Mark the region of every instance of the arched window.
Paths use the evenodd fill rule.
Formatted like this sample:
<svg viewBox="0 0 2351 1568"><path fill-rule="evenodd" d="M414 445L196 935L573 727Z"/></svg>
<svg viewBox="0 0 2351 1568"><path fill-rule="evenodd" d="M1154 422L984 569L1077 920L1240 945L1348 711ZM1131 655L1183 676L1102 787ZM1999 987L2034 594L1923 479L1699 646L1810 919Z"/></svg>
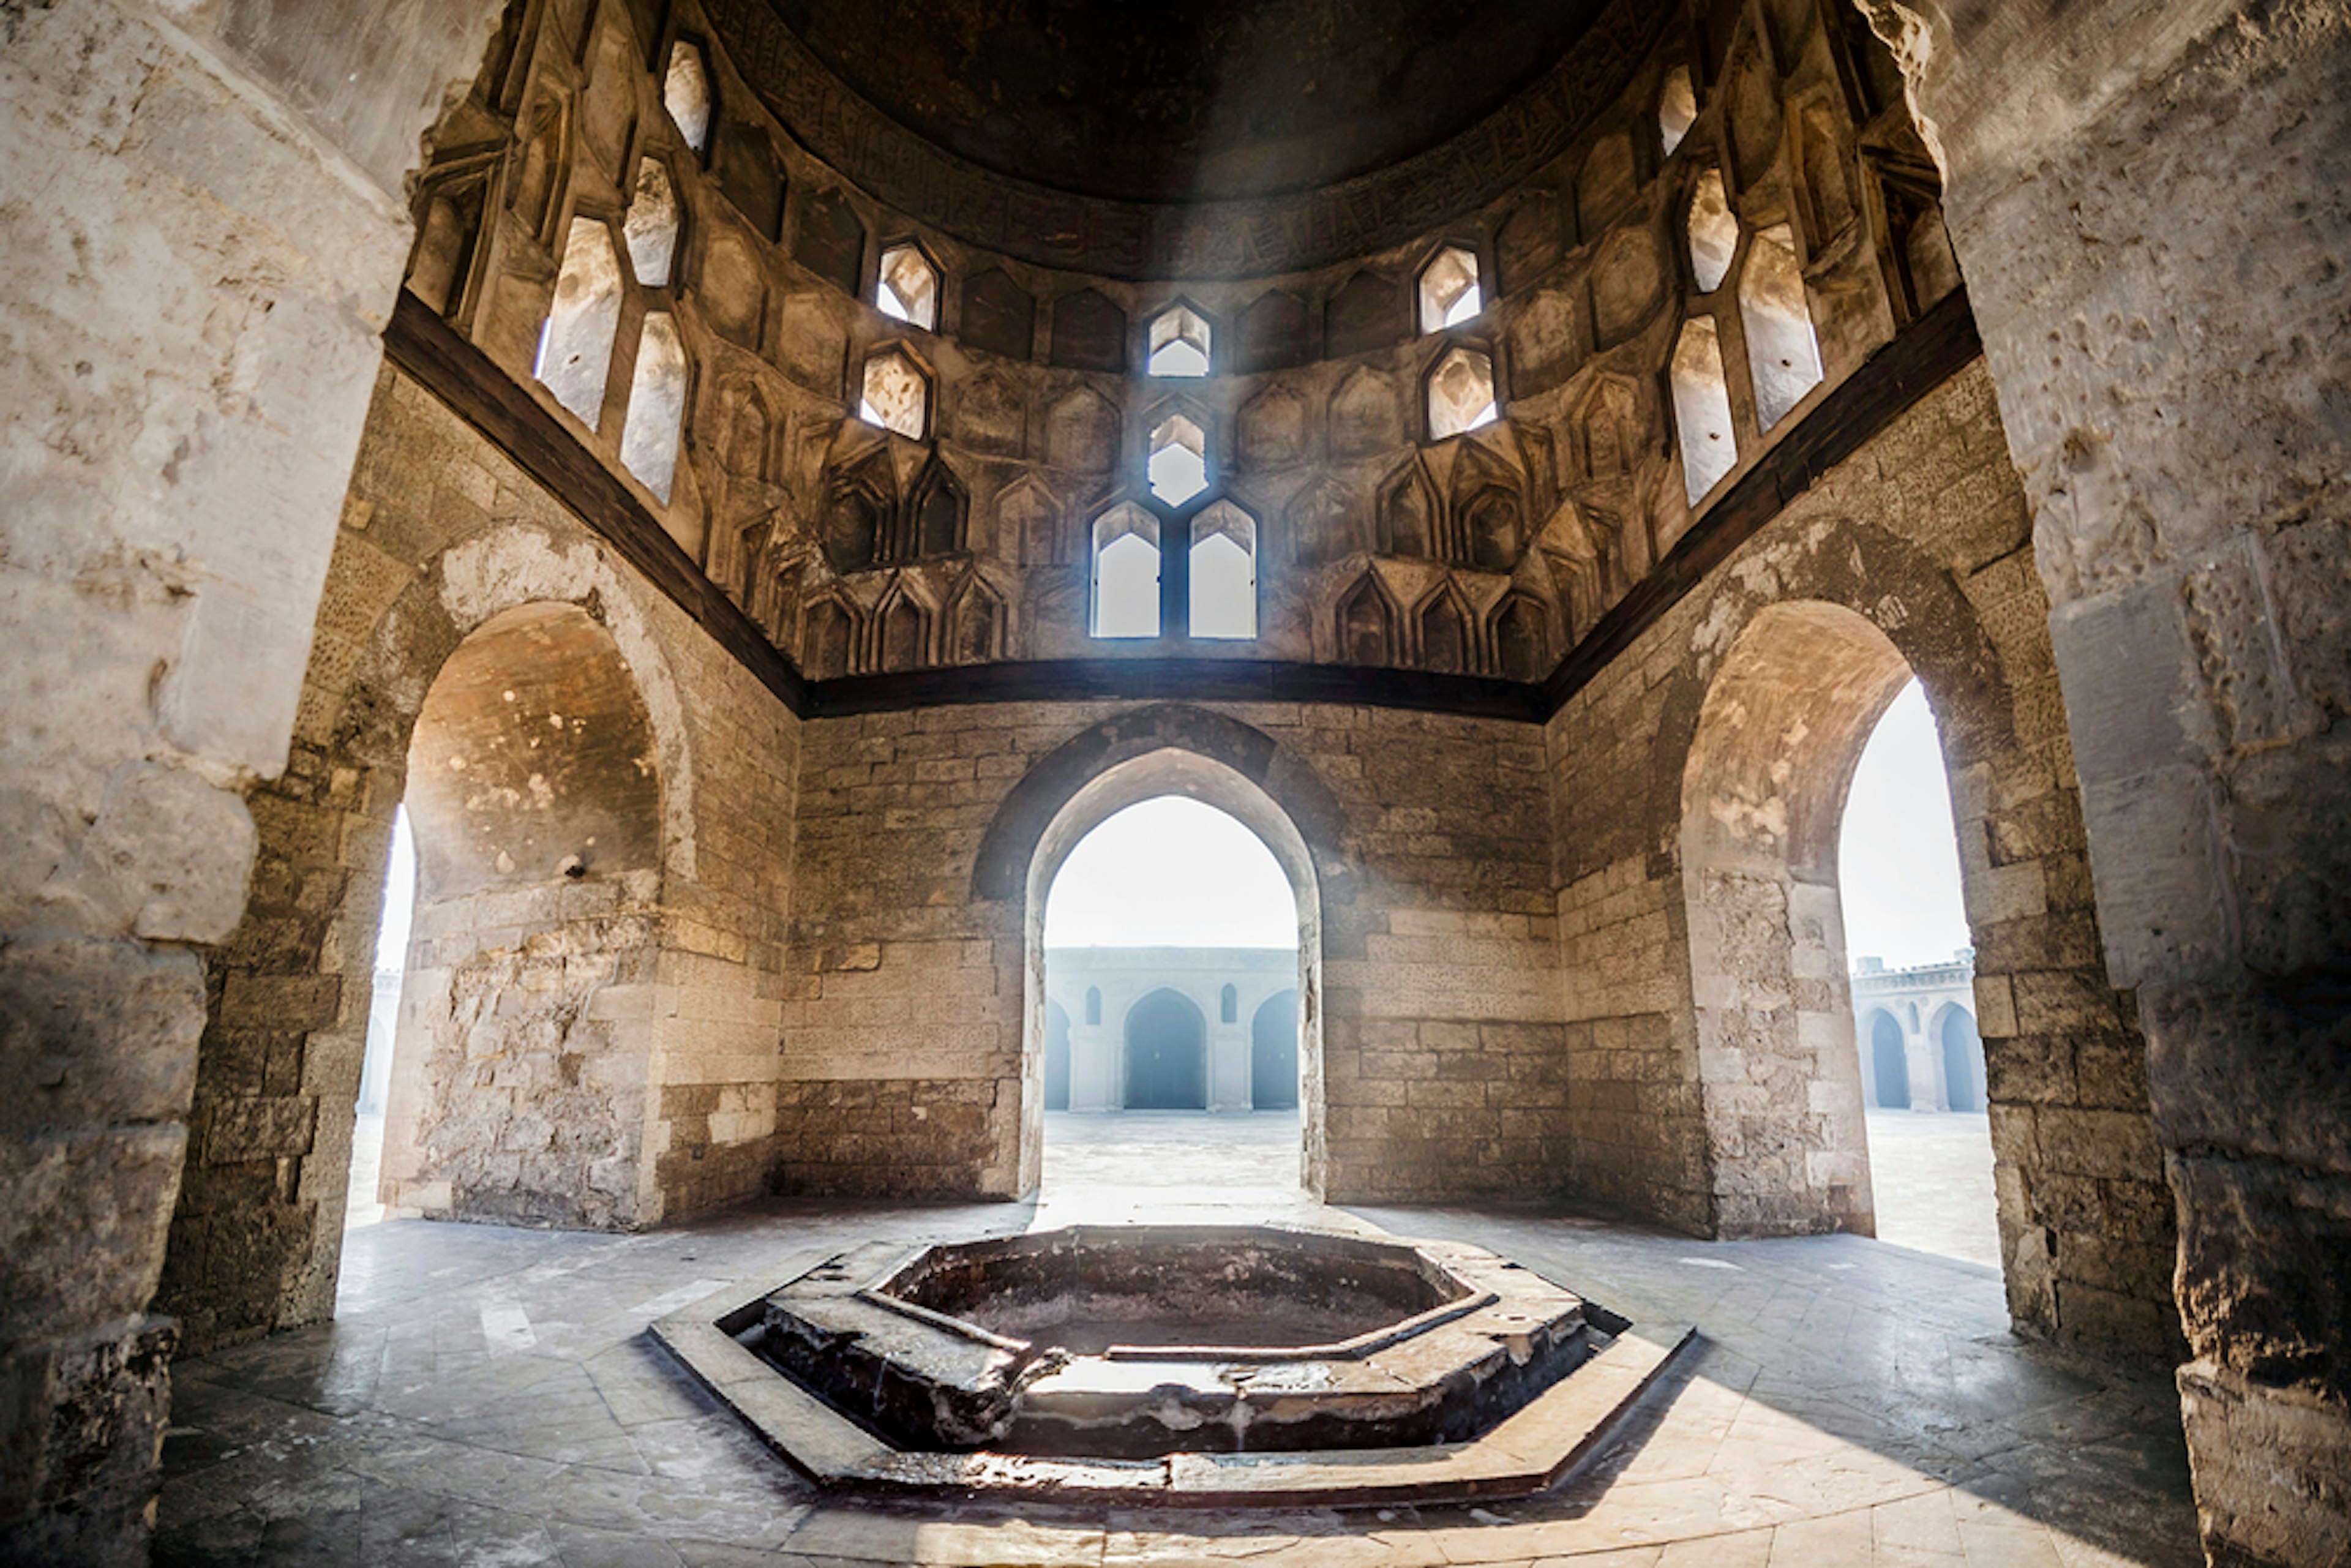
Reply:
<svg viewBox="0 0 2351 1568"><path fill-rule="evenodd" d="M1438 331L1474 319L1483 308L1477 254L1464 246L1448 246L1437 253L1421 272L1418 287L1419 324L1422 334Z"/></svg>
<svg viewBox="0 0 2351 1568"><path fill-rule="evenodd" d="M687 380L686 358L674 317L664 310L647 314L642 331L621 447L622 463L664 504L669 501L674 487Z"/></svg>
<svg viewBox="0 0 2351 1568"><path fill-rule="evenodd" d="M876 353L866 362L859 418L912 440L922 440L927 432L928 382L923 371L903 350L888 349Z"/></svg>
<svg viewBox="0 0 2351 1568"><path fill-rule="evenodd" d="M680 205L667 168L659 159L647 158L641 161L634 193L622 228L632 270L639 283L649 287L665 287L671 280L679 227Z"/></svg>
<svg viewBox="0 0 2351 1568"><path fill-rule="evenodd" d="M1482 351L1458 345L1440 358L1426 384L1427 419L1429 438L1437 440L1479 428L1499 417L1491 360Z"/></svg>
<svg viewBox="0 0 2351 1568"><path fill-rule="evenodd" d="M1160 591L1160 520L1144 507L1127 502L1095 520L1092 539L1092 636L1102 639L1158 637L1161 630Z"/></svg>
<svg viewBox="0 0 2351 1568"><path fill-rule="evenodd" d="M1694 507L1736 465L1738 457L1716 324L1711 317L1695 317L1685 323L1676 347L1671 373L1676 428L1684 465L1687 500Z"/></svg>
<svg viewBox="0 0 2351 1568"><path fill-rule="evenodd" d="M1823 381L1823 370L1802 272L1797 261L1792 227L1782 223L1756 234L1742 272L1739 293L1760 429L1770 431Z"/></svg>
<svg viewBox="0 0 2351 1568"><path fill-rule="evenodd" d="M1675 66L1667 75L1661 89L1658 115L1663 153L1669 156L1676 151L1695 123L1698 114L1698 107L1689 67L1684 64Z"/></svg>
<svg viewBox="0 0 2351 1568"><path fill-rule="evenodd" d="M674 46L664 85L664 106L687 144L698 153L705 148L712 109L712 95L707 69L699 47L682 40Z"/></svg>
<svg viewBox="0 0 2351 1568"><path fill-rule="evenodd" d="M572 222L549 317L543 326L533 373L563 406L592 429L599 423L620 315L622 285L620 267L609 229L600 221L580 216Z"/></svg>
<svg viewBox="0 0 2351 1568"><path fill-rule="evenodd" d="M1207 320L1186 305L1174 305L1152 319L1148 329L1146 369L1155 377L1194 378L1207 376L1210 367L1210 329Z"/></svg>
<svg viewBox="0 0 2351 1568"><path fill-rule="evenodd" d="M1208 485L1205 432L1194 421L1181 414L1171 414L1158 423L1152 431L1146 470L1152 495L1171 507L1183 507L1205 490Z"/></svg>
<svg viewBox="0 0 2351 1568"><path fill-rule="evenodd" d="M1730 210L1719 169L1709 169L1695 183L1687 212L1687 234L1694 281L1699 293L1711 293L1719 287L1729 269L1739 239L1739 224Z"/></svg>
<svg viewBox="0 0 2351 1568"><path fill-rule="evenodd" d="M1084 1021L1089 1025L1098 1025L1102 1022L1102 998L1099 987L1090 987L1085 993L1084 1003Z"/></svg>
<svg viewBox="0 0 2351 1568"><path fill-rule="evenodd" d="M1197 639L1245 639L1256 637L1256 523L1248 513L1228 500L1218 500L1193 520L1189 561L1189 634Z"/></svg>
<svg viewBox="0 0 2351 1568"><path fill-rule="evenodd" d="M936 329L940 278L919 247L907 243L884 250L880 261L874 304L882 313L926 330Z"/></svg>
<svg viewBox="0 0 2351 1568"><path fill-rule="evenodd" d="M1222 987L1219 996L1219 1020L1225 1023L1238 1022L1238 995L1236 985L1228 983Z"/></svg>

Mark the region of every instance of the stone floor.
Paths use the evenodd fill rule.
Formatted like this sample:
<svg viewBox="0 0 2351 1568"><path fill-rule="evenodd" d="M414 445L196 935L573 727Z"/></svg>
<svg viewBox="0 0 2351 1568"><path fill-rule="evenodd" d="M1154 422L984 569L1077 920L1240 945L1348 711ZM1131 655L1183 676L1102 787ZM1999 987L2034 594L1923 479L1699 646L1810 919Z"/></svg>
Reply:
<svg viewBox="0 0 2351 1568"><path fill-rule="evenodd" d="M180 1563L638 1564L841 1568L850 1564L1080 1564L1105 1568L1246 1561L1256 1567L1573 1563L1579 1568L1751 1568L1874 1563L1890 1568L2085 1568L2199 1563L2174 1396L2162 1374L2064 1362L2009 1335L1995 1270L1855 1237L1710 1244L1536 1209L1316 1209L1287 1181L1296 1133L1285 1117L1054 1118L1045 1192L1032 1204L960 1207L769 1203L653 1236L602 1236L392 1221L350 1233L338 1321L180 1364L155 1561ZM1545 1497L1471 1507L1207 1514L1104 1509L878 1506L820 1498L756 1444L645 1340L647 1322L810 1246L1029 1228L1084 1219L1308 1218L1350 1229L1464 1238L1525 1260L1635 1316L1694 1320L1703 1337L1593 1463Z"/></svg>
<svg viewBox="0 0 2351 1568"><path fill-rule="evenodd" d="M1865 1113L1877 1238L1894 1244L1998 1269L2001 1260L1989 1119L1983 1113L1923 1113L1871 1109Z"/></svg>

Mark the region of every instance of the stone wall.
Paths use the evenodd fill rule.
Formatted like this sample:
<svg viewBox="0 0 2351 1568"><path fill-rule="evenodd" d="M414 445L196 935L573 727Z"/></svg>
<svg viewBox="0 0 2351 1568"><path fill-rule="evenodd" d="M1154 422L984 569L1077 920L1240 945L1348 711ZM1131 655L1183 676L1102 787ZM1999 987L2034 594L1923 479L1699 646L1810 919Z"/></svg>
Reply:
<svg viewBox="0 0 2351 1568"><path fill-rule="evenodd" d="M1099 746L1102 767L1159 747L1198 753L1196 709L1071 703L979 705L814 721L804 728L792 971L779 1113L781 1187L789 1192L1013 1197L1034 1180L1034 1126L1023 1109L1041 1092L1041 1040L1026 1038L1032 965L1019 898L976 896L974 869L984 839L1023 778ZM1239 705L1209 711L1271 743L1255 767L1307 779L1339 815L1316 850L1321 932L1320 1065L1326 1146L1310 1158L1308 1178L1336 1201L1468 1197L1548 1189L1566 1176L1564 1061L1559 1045L1541 732L1531 726L1335 706Z"/></svg>
<svg viewBox="0 0 2351 1568"><path fill-rule="evenodd" d="M2068 1341L2161 1351L2176 1339L2168 1306L2172 1218L2152 1141L2132 997L2105 985L2072 764L2022 497L2005 461L1988 378L1979 366L1947 383L1802 497L1572 698L1550 727L1560 862L1559 915L1573 1092L1573 1171L1579 1186L1671 1223L1712 1233L1868 1227L1865 1175L1858 1165L1860 1100L1835 892L1834 825L1858 751L1884 705L1914 671L1936 712L1951 779L1988 1078L2011 1307L2022 1325ZM1730 719L1719 692L1744 681L1749 707L1773 701L1773 677L1783 706L1761 721L1761 749L1708 738ZM1771 895L1728 921L1718 889L1761 866ZM1748 873L1707 837L1708 824L1729 827Z"/></svg>
<svg viewBox="0 0 2351 1568"><path fill-rule="evenodd" d="M2158 1134L2179 1208L2179 1304L2195 1357L2179 1376L2207 1550L2216 1563L2331 1563L2351 1548L2351 1317L2345 1312L2342 1260L2351 1250L2351 1076L2344 1069L2342 977L2351 966L2351 799L2345 785L2351 632L2343 569L2351 491L2342 366L2351 354L2351 22L2337 5L2193 4L1876 7L1937 145L2010 444L2030 500L2082 788L2109 974L2138 995Z"/></svg>
<svg viewBox="0 0 2351 1568"><path fill-rule="evenodd" d="M474 69L496 7L480 0L402 0L397 34L348 25L343 8L301 0L195 7L97 0L86 5L0 8L0 235L13 262L0 286L0 465L9 476L0 523L0 613L8 627L0 695L0 1188L11 1195L0 1235L0 1556L14 1561L128 1560L142 1552L154 1455L166 1416L169 1327L149 1317L183 1148L205 981L192 946L219 940L238 922L256 834L242 793L282 768L310 621L409 234L398 191L448 86Z"/></svg>
<svg viewBox="0 0 2351 1568"><path fill-rule="evenodd" d="M417 782L421 891L395 1053L382 1181L385 1201L414 1211L517 1222L637 1226L681 1217L760 1189L768 1167L799 727L775 696L499 454L413 381L383 371L343 513L286 776L251 797L261 852L246 921L206 961L214 1004L199 1061L192 1148L161 1297L199 1347L329 1315L392 815L416 768L443 770ZM572 782L540 751L507 782L491 764L505 742L525 747L566 708L574 726L600 713L637 735ZM469 692L475 725L427 716ZM533 665L524 645L552 626L569 630ZM598 691L579 672L599 655L617 670ZM544 810L483 805L540 793ZM502 716L511 690L528 724ZM581 732L547 728L549 747ZM453 787L451 757L473 763Z"/></svg>

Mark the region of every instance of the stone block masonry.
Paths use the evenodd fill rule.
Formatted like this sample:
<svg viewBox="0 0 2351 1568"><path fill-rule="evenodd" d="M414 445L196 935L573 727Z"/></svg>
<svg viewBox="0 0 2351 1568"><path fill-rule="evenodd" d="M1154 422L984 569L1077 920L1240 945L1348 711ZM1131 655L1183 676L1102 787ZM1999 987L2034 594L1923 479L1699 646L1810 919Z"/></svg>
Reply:
<svg viewBox="0 0 2351 1568"><path fill-rule="evenodd" d="M2001 444L1989 377L1978 367L1948 382L1800 498L1572 699L1549 727L1560 866L1556 907L1569 1065L1573 1175L1580 1190L1668 1223L1718 1235L1870 1228L1866 1170L1835 883L1835 824L1851 769L1883 704L1915 672L1937 716L1953 795L1987 1064L2006 1277L2019 1324L2066 1342L2164 1354L2179 1342L2169 1295L2173 1209L2148 1124L2145 1059L2133 998L2105 976L2079 802L2022 501ZM1724 737L1751 719L1765 744L1750 753Z"/></svg>
<svg viewBox="0 0 2351 1568"><path fill-rule="evenodd" d="M414 382L386 371L353 472L286 773L249 796L260 846L246 921L205 956L212 1005L198 1063L192 1145L161 1297L197 1349L329 1315L391 819L405 798L418 830L422 883L394 1054L382 1190L396 1209L511 1223L632 1228L678 1218L762 1190L772 1166L799 721L681 612L611 558L565 509Z"/></svg>
<svg viewBox="0 0 2351 1568"><path fill-rule="evenodd" d="M1541 733L1529 726L1331 705L1236 705L1213 710L1254 728L1330 791L1341 809L1338 875L1322 875L1322 1072L1328 1130L1322 1177L1332 1199L1435 1198L1549 1189L1565 1171L1565 1063L1559 1024ZM1071 703L985 705L822 720L806 726L779 1136L778 1186L789 1192L1013 1197L1021 1189L1024 1098L1039 1093L1023 1035L1030 962L1019 906L974 897L973 868L982 840L1013 788L1055 748L1134 706Z"/></svg>

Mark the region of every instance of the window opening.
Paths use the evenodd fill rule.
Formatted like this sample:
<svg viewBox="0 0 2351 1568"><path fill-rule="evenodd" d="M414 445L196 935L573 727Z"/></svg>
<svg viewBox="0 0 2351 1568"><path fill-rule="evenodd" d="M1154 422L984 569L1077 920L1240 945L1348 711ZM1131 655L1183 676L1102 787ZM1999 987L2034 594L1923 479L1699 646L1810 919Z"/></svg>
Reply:
<svg viewBox="0 0 2351 1568"><path fill-rule="evenodd" d="M1491 360L1484 352L1458 345L1446 352L1427 382L1427 421L1431 439L1441 439L1482 427L1499 417Z"/></svg>
<svg viewBox="0 0 2351 1568"><path fill-rule="evenodd" d="M1207 376L1210 369L1210 329L1207 321L1187 307L1177 304L1153 319L1149 326L1146 361L1147 372L1155 377L1196 378Z"/></svg>
<svg viewBox="0 0 2351 1568"><path fill-rule="evenodd" d="M687 377L686 356L673 317L665 311L648 313L643 328L621 447L622 463L664 504L670 500L674 487Z"/></svg>
<svg viewBox="0 0 2351 1568"><path fill-rule="evenodd" d="M1092 634L1097 638L1156 638L1160 633L1160 525L1157 517L1142 507L1128 502L1100 517L1093 526L1093 619Z"/></svg>
<svg viewBox="0 0 2351 1568"><path fill-rule="evenodd" d="M1711 293L1719 287L1729 269L1739 239L1739 225L1729 207L1719 169L1708 169L1697 182L1690 199L1687 219L1687 235L1695 284L1699 293Z"/></svg>
<svg viewBox="0 0 2351 1568"><path fill-rule="evenodd" d="M1146 470L1151 491L1155 497L1172 507L1183 507L1208 488L1205 434L1197 424L1186 417L1176 413L1163 420L1152 430Z"/></svg>
<svg viewBox="0 0 2351 1568"><path fill-rule="evenodd" d="M1750 247L1739 291L1760 429L1769 431L1790 413L1823 379L1823 370L1802 272L1795 255L1792 229L1783 223L1760 232Z"/></svg>
<svg viewBox="0 0 2351 1568"><path fill-rule="evenodd" d="M622 277L609 227L600 221L584 217L573 219L549 317L543 325L533 375L549 389L559 404L593 429L600 422L621 310Z"/></svg>
<svg viewBox="0 0 2351 1568"><path fill-rule="evenodd" d="M1694 125L1698 115L1698 106L1689 68L1684 64L1674 67L1664 80L1659 101L1659 121L1663 152L1668 157L1677 149Z"/></svg>
<svg viewBox="0 0 2351 1568"><path fill-rule="evenodd" d="M1686 488L1688 503L1694 507L1736 466L1738 456L1716 323L1711 317L1694 317L1685 323L1676 347L1671 373L1676 427L1685 470Z"/></svg>
<svg viewBox="0 0 2351 1568"><path fill-rule="evenodd" d="M707 70L701 51L694 45L682 41L674 46L664 85L664 101L666 110L689 147L698 152L705 149L712 110L712 96Z"/></svg>
<svg viewBox="0 0 2351 1568"><path fill-rule="evenodd" d="M1301 1166L1298 905L1288 877L1263 839L1225 810L1194 799L1161 794L1109 815L1072 846L1047 891L1042 932L1046 1024L1045 1201L1051 1203L1061 1182L1096 1204L1105 1189L1134 1188L1144 1204L1174 1182L1294 1189ZM1053 1009L1082 1021L1068 1037L1065 1081L1054 1061Z"/></svg>
<svg viewBox="0 0 2351 1568"><path fill-rule="evenodd" d="M902 350L889 350L874 355L866 364L859 416L863 421L912 440L923 440L926 433L928 384L922 371Z"/></svg>
<svg viewBox="0 0 2351 1568"><path fill-rule="evenodd" d="M623 225L623 233L632 267L639 283L649 287L665 287L671 281L680 219L679 203L665 163L649 157L641 162L634 193Z"/></svg>
<svg viewBox="0 0 2351 1568"><path fill-rule="evenodd" d="M1442 249L1422 272L1419 284L1420 329L1423 334L1436 332L1476 318L1483 307L1476 252L1463 246L1452 246Z"/></svg>
<svg viewBox="0 0 2351 1568"><path fill-rule="evenodd" d="M882 313L926 330L936 329L939 289L938 275L917 246L904 244L885 250L882 256L876 287L875 305Z"/></svg>
<svg viewBox="0 0 2351 1568"><path fill-rule="evenodd" d="M1974 956L1962 901L1959 861L1938 728L1921 687L1914 679L1895 697L1868 739L1852 778L1839 830L1838 869L1843 920L1854 955L1850 980L1877 1236L1883 1240L1999 1268L2001 1264L1990 1127L1984 1103L1984 1052L1974 1012Z"/></svg>
<svg viewBox="0 0 2351 1568"><path fill-rule="evenodd" d="M1189 634L1197 639L1247 639L1256 637L1256 524L1249 515L1229 501L1219 500L1193 519L1189 563Z"/></svg>

